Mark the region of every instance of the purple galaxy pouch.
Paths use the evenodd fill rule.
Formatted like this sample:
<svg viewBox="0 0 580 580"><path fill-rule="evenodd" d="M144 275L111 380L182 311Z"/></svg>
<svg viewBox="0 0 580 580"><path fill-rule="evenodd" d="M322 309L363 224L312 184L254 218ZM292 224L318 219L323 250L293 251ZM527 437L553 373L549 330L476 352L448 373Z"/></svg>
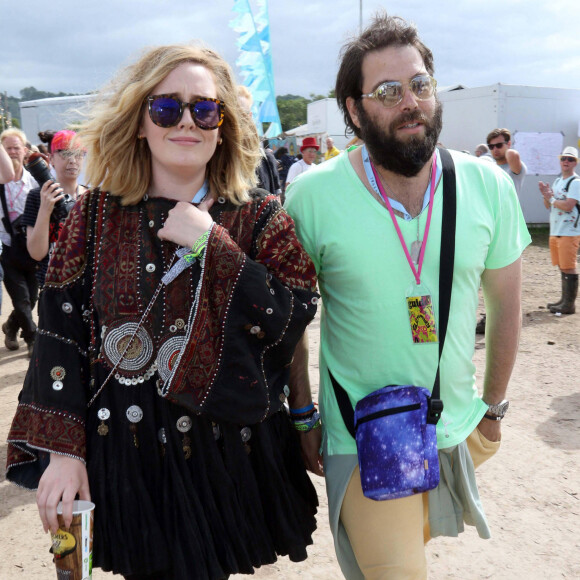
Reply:
<svg viewBox="0 0 580 580"><path fill-rule="evenodd" d="M361 399L355 407L355 420L356 440L362 488L365 496L374 500L395 499L427 491L436 487L439 482L439 467L436 436L436 425L427 423L428 406L430 391L423 387L390 385L382 388Z"/></svg>

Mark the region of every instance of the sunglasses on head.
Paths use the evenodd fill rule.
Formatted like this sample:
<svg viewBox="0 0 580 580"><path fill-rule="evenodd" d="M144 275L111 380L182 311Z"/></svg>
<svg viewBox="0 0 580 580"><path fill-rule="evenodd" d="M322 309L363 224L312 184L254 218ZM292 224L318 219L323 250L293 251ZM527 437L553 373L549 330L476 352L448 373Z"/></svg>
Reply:
<svg viewBox="0 0 580 580"><path fill-rule="evenodd" d="M402 102L406 88L408 87L416 98L421 101L430 99L435 92L437 81L428 74L416 76L407 83L402 83L398 81L388 81L380 84L373 92L366 94L362 94L360 98L371 98L377 100L386 108L391 108Z"/></svg>
<svg viewBox="0 0 580 580"><path fill-rule="evenodd" d="M577 159L573 157L563 156L561 158L560 156L560 161L565 162L576 162L577 160Z"/></svg>
<svg viewBox="0 0 580 580"><path fill-rule="evenodd" d="M160 95L153 95L146 98L150 118L152 122L158 126L165 128L173 127L179 123L182 117L186 107L188 107L195 125L203 130L214 130L221 126L224 116L224 103L218 99L203 97L198 98L190 103L184 102L174 95L164 94Z"/></svg>
<svg viewBox="0 0 580 580"><path fill-rule="evenodd" d="M495 148L501 148L505 145L507 145L507 142L501 142L503 143L488 144L489 149L492 150Z"/></svg>

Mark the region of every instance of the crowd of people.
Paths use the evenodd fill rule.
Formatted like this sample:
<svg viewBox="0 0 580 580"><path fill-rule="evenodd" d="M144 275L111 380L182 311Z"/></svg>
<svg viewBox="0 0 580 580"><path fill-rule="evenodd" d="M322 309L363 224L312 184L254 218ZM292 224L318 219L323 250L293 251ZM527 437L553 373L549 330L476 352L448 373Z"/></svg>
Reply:
<svg viewBox="0 0 580 580"><path fill-rule="evenodd" d="M485 539L490 533L477 485L476 468L498 451L502 421L508 410L507 389L519 341L522 253L531 240L517 196L527 171L506 129L493 129L471 157L439 146L443 110L437 97L433 55L411 23L382 13L343 48L336 84L337 102L358 144L340 152L329 135L323 161L315 165L321 147L315 137L304 137L297 160L283 146L273 153L259 138L253 120L251 94L235 84L230 66L214 51L193 44L153 47L103 88L77 135L66 128L48 136L48 155L36 154L23 132L12 128L0 134L1 264L13 310L2 327L8 350L18 349L20 331L31 360L8 438L7 479L36 492L43 530L58 530L57 507L61 501L65 524L70 526L74 498L95 502L93 565L132 580L217 580L274 562L279 555L304 561L315 528L318 498L307 472L326 477L330 520L338 560L346 579L427 579L424 544L436 536L457 536L468 522ZM386 385L412 386L440 392L426 418L436 431L437 481L423 493L405 492L383 501L369 499L367 478L360 475L361 456L378 459L387 445L367 446L355 436L351 409ZM550 256L562 274L562 298L549 306L553 313L573 314L578 282L580 180L575 172L579 151L569 146L560 155L562 174L552 185L538 184L550 217ZM315 315L322 296L319 410L313 401L309 381L307 327ZM479 325L486 334L487 364L483 385L477 386L472 360ZM479 286L484 292L487 317L476 323ZM416 445L416 433L402 430L403 448ZM30 261L25 263L17 249L23 238ZM425 477L429 462L420 461L417 478ZM38 329L32 314L38 300ZM81 171L90 189L79 183Z"/></svg>

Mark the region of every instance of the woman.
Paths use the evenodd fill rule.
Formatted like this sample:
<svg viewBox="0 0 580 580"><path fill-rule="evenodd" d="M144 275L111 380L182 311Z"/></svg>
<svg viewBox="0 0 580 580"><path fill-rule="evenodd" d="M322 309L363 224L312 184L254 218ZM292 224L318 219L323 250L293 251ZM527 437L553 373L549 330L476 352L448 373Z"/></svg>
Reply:
<svg viewBox="0 0 580 580"><path fill-rule="evenodd" d="M49 160L54 170L56 177L56 181L52 180L46 181L41 188L32 189L27 198L22 220L27 229L27 248L32 258L40 263L36 275L41 289L44 284L49 257L49 252L58 239L60 231L69 212L80 195L86 191L85 187L79 184L77 180L82 168L83 159L86 152L77 144L75 148L71 145L75 135L74 131L64 130L54 134L51 139Z"/></svg>
<svg viewBox="0 0 580 580"><path fill-rule="evenodd" d="M296 239L292 222L274 197L248 188L254 183L258 146L244 126L229 66L211 50L187 46L170 46L150 50L111 86L85 126L81 136L88 152L87 179L102 188L85 195L71 212L52 257L42 295L38 340L9 438L8 478L29 488L38 485L37 502L44 529L57 530L56 505L62 498L65 523L70 522L74 495L96 503L93 564L133 579L218 579L275 561L278 554L303 561L315 526L316 494L305 471L296 432L282 404L286 397L297 413L311 407L310 392L298 381L287 381L294 348L316 309L314 267ZM316 447L319 441L318 417L307 411L294 419L306 449Z"/></svg>

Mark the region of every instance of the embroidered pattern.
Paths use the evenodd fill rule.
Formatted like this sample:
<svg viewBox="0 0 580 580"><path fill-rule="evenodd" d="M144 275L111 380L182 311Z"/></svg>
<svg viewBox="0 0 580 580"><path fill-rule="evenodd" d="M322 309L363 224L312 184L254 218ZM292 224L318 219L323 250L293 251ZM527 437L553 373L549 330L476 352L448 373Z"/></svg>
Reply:
<svg viewBox="0 0 580 580"><path fill-rule="evenodd" d="M66 243L57 243L52 254L45 281L45 287L60 288L72 283L83 273L86 262L86 232L90 195L84 194L81 203L77 203L72 209L61 233L61 239L67 239Z"/></svg>
<svg viewBox="0 0 580 580"><path fill-rule="evenodd" d="M82 459L86 457L86 440L84 424L80 417L55 409L27 404L19 404L10 430L7 463L8 468L14 465L32 460L30 451L26 451L17 444L27 445L33 448L49 452L53 451Z"/></svg>

